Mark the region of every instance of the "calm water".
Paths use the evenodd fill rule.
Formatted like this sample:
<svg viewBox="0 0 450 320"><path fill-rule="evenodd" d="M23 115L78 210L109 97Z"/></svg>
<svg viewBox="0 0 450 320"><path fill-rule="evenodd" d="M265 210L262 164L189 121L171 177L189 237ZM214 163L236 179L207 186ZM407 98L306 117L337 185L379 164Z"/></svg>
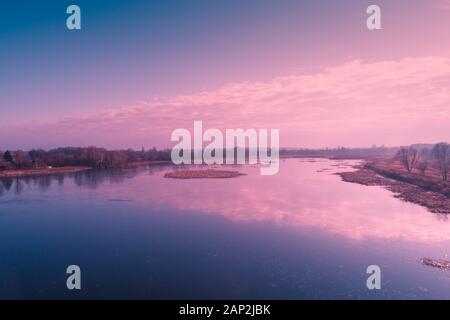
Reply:
<svg viewBox="0 0 450 320"><path fill-rule="evenodd" d="M154 298L225 299L388 298L450 298L450 273L421 265L418 260L422 257L450 259L450 223L446 217L430 213L421 207L395 199L390 192L378 187L368 187L342 182L333 172L351 170L344 165L353 163L326 160L290 159L281 161L279 175L261 177L257 166L244 166L237 168L248 175L233 179L181 180L163 178L164 172L173 169L168 165L120 172L84 173L61 176L14 179L0 183L0 298ZM66 267L72 264L80 265L82 272L82 290L77 292L66 290ZM372 264L380 265L382 272L382 289L370 291L366 288L366 267Z"/></svg>

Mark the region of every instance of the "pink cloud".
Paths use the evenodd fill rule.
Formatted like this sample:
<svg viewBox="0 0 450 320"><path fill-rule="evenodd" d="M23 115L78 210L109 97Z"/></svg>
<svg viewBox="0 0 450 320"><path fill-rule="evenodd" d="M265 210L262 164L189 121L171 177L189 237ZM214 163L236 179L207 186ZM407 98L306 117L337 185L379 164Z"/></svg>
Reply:
<svg viewBox="0 0 450 320"><path fill-rule="evenodd" d="M281 132L281 144L285 146L307 146L311 147L343 145L371 145L372 143L394 145L426 141L448 140L448 124L450 120L450 58L433 56L367 63L355 60L311 74L296 74L279 77L267 82L238 82L225 85L215 90L139 103L139 104L94 115L60 119L49 123L5 126L0 127L0 145L7 145L13 142L20 147L29 147L67 145L99 145L109 147L170 146L170 132L179 127L192 128L193 120L203 120L204 127L231 128L279 128Z"/></svg>

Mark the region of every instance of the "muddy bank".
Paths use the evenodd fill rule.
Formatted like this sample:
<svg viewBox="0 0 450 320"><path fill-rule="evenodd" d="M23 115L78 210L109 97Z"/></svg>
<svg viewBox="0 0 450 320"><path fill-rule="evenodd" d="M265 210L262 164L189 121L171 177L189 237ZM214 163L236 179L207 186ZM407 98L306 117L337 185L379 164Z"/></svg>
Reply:
<svg viewBox="0 0 450 320"><path fill-rule="evenodd" d="M416 185L386 177L366 167L360 166L357 171L337 173L337 175L341 176L342 180L348 182L356 183L368 186L382 186L393 192L395 197L405 201L414 203L425 207L430 211L434 213L450 214L450 198L443 194L438 192L428 190Z"/></svg>

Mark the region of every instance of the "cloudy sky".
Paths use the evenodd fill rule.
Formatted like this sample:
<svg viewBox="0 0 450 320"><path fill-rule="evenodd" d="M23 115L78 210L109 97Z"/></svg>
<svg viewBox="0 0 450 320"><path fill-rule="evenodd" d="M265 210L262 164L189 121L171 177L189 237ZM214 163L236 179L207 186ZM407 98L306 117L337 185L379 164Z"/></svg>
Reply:
<svg viewBox="0 0 450 320"><path fill-rule="evenodd" d="M299 147L392 145L450 140L450 0L336 1L328 0L244 0L210 1L206 0L124 1L19 1L3 4L0 17L0 149L95 145L109 148L171 147L170 134L176 127L192 128L194 120L202 120L204 128L280 128L281 146ZM73 3L79 4L82 14L82 31L69 31L66 27L66 7ZM369 4L378 4L382 11L382 30L370 31L366 28L366 9Z"/></svg>

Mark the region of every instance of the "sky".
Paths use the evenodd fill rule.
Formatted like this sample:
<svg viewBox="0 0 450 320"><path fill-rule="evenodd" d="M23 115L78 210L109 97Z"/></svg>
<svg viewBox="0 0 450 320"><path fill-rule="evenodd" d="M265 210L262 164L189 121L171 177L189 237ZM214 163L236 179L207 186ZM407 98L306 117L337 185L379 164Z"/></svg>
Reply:
<svg viewBox="0 0 450 320"><path fill-rule="evenodd" d="M18 1L3 4L0 13L0 150L94 145L110 148L171 147L170 134L177 128L193 129L193 120L202 120L204 128L255 128L280 129L280 144L284 147L389 146L450 140L450 0L314 0L239 0L89 1ZM380 5L383 29L371 31L366 28L366 8L371 4ZM81 9L81 30L67 30L66 25L66 7L76 3Z"/></svg>

